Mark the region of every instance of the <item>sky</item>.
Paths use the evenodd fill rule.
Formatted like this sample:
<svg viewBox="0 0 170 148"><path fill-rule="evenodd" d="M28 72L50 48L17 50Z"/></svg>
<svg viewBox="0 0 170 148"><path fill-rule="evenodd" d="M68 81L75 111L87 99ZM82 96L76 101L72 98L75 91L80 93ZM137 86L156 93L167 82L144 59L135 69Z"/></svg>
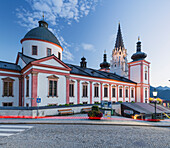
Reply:
<svg viewBox="0 0 170 148"><path fill-rule="evenodd" d="M134 0L47 0L0 0L0 61L15 62L17 54L22 49L20 41L29 30L38 26L38 21L42 19L43 12L45 20L49 25L49 28L56 36L60 42L63 48L63 62L79 65L82 56L85 56L87 60L87 66L91 68L100 69L99 65L103 60L103 56L104 50L106 50L108 63L111 59L111 54L115 44L118 27L118 23L120 22L125 48L127 49L128 55L128 60L130 63L132 54L136 52L136 44L139 35L142 43L142 51L147 54L147 61L151 62L150 70L151 82L151 86L166 86L170 87L170 64L170 0L144 0L140 1Z"/></svg>

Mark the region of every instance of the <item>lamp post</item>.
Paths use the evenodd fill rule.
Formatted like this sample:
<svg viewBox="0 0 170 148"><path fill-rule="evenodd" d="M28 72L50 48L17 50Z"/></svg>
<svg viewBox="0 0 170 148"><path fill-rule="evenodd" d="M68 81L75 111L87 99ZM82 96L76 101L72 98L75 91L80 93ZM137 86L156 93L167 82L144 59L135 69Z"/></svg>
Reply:
<svg viewBox="0 0 170 148"><path fill-rule="evenodd" d="M155 120L156 118L156 106L157 100L156 102L157 93L158 93L154 87L153 95L154 97L155 109Z"/></svg>

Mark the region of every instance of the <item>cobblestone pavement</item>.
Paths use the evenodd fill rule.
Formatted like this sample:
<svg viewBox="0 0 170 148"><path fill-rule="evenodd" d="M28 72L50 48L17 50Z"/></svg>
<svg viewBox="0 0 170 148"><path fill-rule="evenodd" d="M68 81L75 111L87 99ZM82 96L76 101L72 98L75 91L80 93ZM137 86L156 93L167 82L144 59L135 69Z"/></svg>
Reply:
<svg viewBox="0 0 170 148"><path fill-rule="evenodd" d="M96 148L139 148L143 147L148 148L170 148L170 141L169 143L170 136L170 128L147 127L125 126L119 126L97 125L44 125L39 125L33 125L32 124L33 128L20 133L14 136L4 137L0 137L0 147L3 148Z"/></svg>

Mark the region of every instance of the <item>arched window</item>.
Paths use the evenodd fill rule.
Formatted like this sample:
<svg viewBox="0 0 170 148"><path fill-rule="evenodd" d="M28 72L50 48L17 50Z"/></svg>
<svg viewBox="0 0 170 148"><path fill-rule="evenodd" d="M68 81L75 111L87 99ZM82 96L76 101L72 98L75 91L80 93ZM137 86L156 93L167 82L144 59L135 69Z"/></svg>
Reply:
<svg viewBox="0 0 170 148"><path fill-rule="evenodd" d="M145 88L145 98L147 98L147 88Z"/></svg>
<svg viewBox="0 0 170 148"><path fill-rule="evenodd" d="M125 97L128 98L128 88L126 86L125 93Z"/></svg>
<svg viewBox="0 0 170 148"><path fill-rule="evenodd" d="M122 94L122 87L119 87L119 96L121 99L123 95Z"/></svg>
<svg viewBox="0 0 170 148"><path fill-rule="evenodd" d="M108 85L104 85L104 97L108 97Z"/></svg>
<svg viewBox="0 0 170 148"><path fill-rule="evenodd" d="M71 80L69 86L69 95L70 97L74 97L74 87L75 81Z"/></svg>
<svg viewBox="0 0 170 148"><path fill-rule="evenodd" d="M132 88L131 91L131 98L134 98L134 88Z"/></svg>
<svg viewBox="0 0 170 148"><path fill-rule="evenodd" d="M94 97L99 97L99 84L97 83L95 84L94 85Z"/></svg>
<svg viewBox="0 0 170 148"><path fill-rule="evenodd" d="M83 92L82 97L88 97L88 83L87 82L83 82L82 84Z"/></svg>
<svg viewBox="0 0 170 148"><path fill-rule="evenodd" d="M116 87L114 85L112 88L112 97L116 97Z"/></svg>

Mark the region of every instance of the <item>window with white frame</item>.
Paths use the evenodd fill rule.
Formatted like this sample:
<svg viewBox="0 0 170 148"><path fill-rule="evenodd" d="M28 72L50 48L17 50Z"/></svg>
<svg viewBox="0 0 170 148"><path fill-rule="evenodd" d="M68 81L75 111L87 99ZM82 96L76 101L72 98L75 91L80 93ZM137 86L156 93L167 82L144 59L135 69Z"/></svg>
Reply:
<svg viewBox="0 0 170 148"><path fill-rule="evenodd" d="M131 98L134 98L134 88L132 88L131 91Z"/></svg>
<svg viewBox="0 0 170 148"><path fill-rule="evenodd" d="M145 90L145 98L147 98L147 87Z"/></svg>
<svg viewBox="0 0 170 148"><path fill-rule="evenodd" d="M94 84L94 97L99 97L99 84L95 83L97 84Z"/></svg>
<svg viewBox="0 0 170 148"><path fill-rule="evenodd" d="M58 90L57 92L58 86L58 80L59 78L57 76L54 75L46 77L48 78L49 86L48 96L53 97L57 97L58 95Z"/></svg>
<svg viewBox="0 0 170 148"><path fill-rule="evenodd" d="M123 96L122 93L122 87L120 87L119 90L119 97L121 98Z"/></svg>
<svg viewBox="0 0 170 148"><path fill-rule="evenodd" d="M69 95L70 97L74 97L74 84L75 82L74 81L70 81L69 88Z"/></svg>
<svg viewBox="0 0 170 148"><path fill-rule="evenodd" d="M147 67L145 67L145 80L147 80L147 75L148 75L147 71Z"/></svg>
<svg viewBox="0 0 170 148"><path fill-rule="evenodd" d="M26 97L29 97L29 76L26 76Z"/></svg>
<svg viewBox="0 0 170 148"><path fill-rule="evenodd" d="M116 89L113 85L112 90L112 97L116 97Z"/></svg>
<svg viewBox="0 0 170 148"><path fill-rule="evenodd" d="M125 97L128 98L128 88L126 88L125 91Z"/></svg>
<svg viewBox="0 0 170 148"><path fill-rule="evenodd" d="M3 96L2 94L3 98L5 96L10 97L8 96L14 97L13 94L13 82L16 80L9 78L11 77L6 77L8 78L2 78L3 82Z"/></svg>
<svg viewBox="0 0 170 148"><path fill-rule="evenodd" d="M52 53L50 48L47 48L47 56L51 56Z"/></svg>
<svg viewBox="0 0 170 148"><path fill-rule="evenodd" d="M38 51L37 46L32 46L32 55L38 55Z"/></svg>
<svg viewBox="0 0 170 148"><path fill-rule="evenodd" d="M88 97L88 84L89 83L85 82L83 84L82 82L83 92L82 97Z"/></svg>
<svg viewBox="0 0 170 148"><path fill-rule="evenodd" d="M104 97L108 97L108 85L104 85Z"/></svg>

